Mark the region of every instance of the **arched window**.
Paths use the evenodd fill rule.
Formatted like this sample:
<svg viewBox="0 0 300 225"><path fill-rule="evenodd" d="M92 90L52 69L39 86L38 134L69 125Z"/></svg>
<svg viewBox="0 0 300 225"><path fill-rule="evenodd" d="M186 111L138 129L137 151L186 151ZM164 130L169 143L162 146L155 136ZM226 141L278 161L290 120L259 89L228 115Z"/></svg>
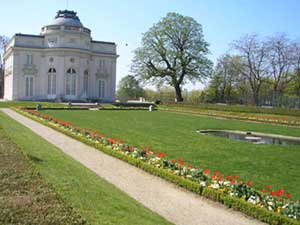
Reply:
<svg viewBox="0 0 300 225"><path fill-rule="evenodd" d="M76 70L72 68L70 68L67 70L66 79L66 95L68 96L72 96L76 95Z"/></svg>
<svg viewBox="0 0 300 225"><path fill-rule="evenodd" d="M55 95L56 93L56 69L54 68L50 68L48 71L48 95Z"/></svg>
<svg viewBox="0 0 300 225"><path fill-rule="evenodd" d="M85 94L88 94L88 88L89 84L88 86L89 74L87 70L84 72L83 85L83 90Z"/></svg>

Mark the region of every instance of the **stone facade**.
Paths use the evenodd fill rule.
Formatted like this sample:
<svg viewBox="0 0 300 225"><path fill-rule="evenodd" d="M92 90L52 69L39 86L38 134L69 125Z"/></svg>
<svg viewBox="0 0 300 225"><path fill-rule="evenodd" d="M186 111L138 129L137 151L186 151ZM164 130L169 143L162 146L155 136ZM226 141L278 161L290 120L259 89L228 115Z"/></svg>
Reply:
<svg viewBox="0 0 300 225"><path fill-rule="evenodd" d="M111 102L115 100L116 78L116 60L118 56L116 52L116 44L111 42L95 41L91 39L91 31L83 26L74 11L63 10L58 12L53 22L49 25L43 27L40 35L15 34L9 42L5 50L4 59L5 65L4 80L4 99L9 100L47 100L70 101L96 101Z"/></svg>
<svg viewBox="0 0 300 225"><path fill-rule="evenodd" d="M4 92L4 67L3 69L1 64L0 67L0 98L3 98Z"/></svg>

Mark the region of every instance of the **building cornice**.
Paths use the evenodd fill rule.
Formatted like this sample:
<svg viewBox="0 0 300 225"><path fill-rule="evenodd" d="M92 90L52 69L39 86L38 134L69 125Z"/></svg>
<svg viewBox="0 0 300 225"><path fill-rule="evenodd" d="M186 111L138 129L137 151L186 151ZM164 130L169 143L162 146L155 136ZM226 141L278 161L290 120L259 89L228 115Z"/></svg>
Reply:
<svg viewBox="0 0 300 225"><path fill-rule="evenodd" d="M28 50L40 52L63 52L73 52L82 53L94 56L101 56L114 58L118 58L120 56L118 55L113 53L101 52L91 51L82 49L61 47L50 48L38 47L33 47L19 46L15 46L10 48L10 51L17 50ZM5 53L5 58L8 53L9 53L8 51L6 55Z"/></svg>
<svg viewBox="0 0 300 225"><path fill-rule="evenodd" d="M117 44L113 42L101 41L91 40L91 43L95 43L104 44L115 45Z"/></svg>

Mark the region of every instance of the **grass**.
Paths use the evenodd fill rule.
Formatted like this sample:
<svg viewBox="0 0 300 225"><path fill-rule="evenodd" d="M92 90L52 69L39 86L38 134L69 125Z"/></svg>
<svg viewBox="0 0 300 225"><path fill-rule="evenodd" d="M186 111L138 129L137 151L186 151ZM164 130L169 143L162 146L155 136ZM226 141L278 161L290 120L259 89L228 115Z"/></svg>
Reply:
<svg viewBox="0 0 300 225"><path fill-rule="evenodd" d="M222 118L234 119L250 121L261 122L273 124L277 125L280 124L295 126L300 126L300 116L295 114L297 114L297 110L294 110L294 113L291 113L291 115L280 115L280 112L283 111L285 112L286 109L281 109L279 112L277 109L273 109L273 111L270 111L258 108L259 110L256 110L257 108L251 107L253 108L247 107L248 110L242 111L241 105L236 108L232 106L222 107L215 105L211 105L214 107L205 107L192 105L171 104L167 105L162 105L158 106L160 110L164 110L176 112L192 114L201 115L207 115ZM276 114L267 114L273 112ZM230 111L230 107L234 108Z"/></svg>
<svg viewBox="0 0 300 225"><path fill-rule="evenodd" d="M6 136L2 128L0 128L0 224L65 224L85 224L85 221L65 202L61 198L50 185L46 184L43 181L41 177L32 167L29 161L29 158L24 156L16 144ZM33 161L38 159L31 157Z"/></svg>
<svg viewBox="0 0 300 225"><path fill-rule="evenodd" d="M198 129L220 129L252 131L295 136L300 137L300 129L287 127L264 124L257 124L231 120L224 120L207 117L161 112L157 111L152 113L144 111L49 111L43 112L64 120L72 122L75 125L96 130L111 137L116 137L135 146L152 146L152 150L162 151L166 152L169 159L181 157L195 166L201 165L203 167L213 170L217 170L228 175L239 175L241 180L247 181L249 180L254 181L254 186L261 189L266 185L272 185L274 189L283 188L292 193L293 199L297 199L300 193L299 184L300 186L300 162L299 164L300 155L299 146L260 145L215 137L200 135L195 132Z"/></svg>
<svg viewBox="0 0 300 225"><path fill-rule="evenodd" d="M2 113L0 113L0 124L3 128L8 136L22 149L23 153L29 157L36 170L39 172L45 181L52 184L55 189L62 197L65 201L70 203L90 224L123 224L169 224L165 219L147 209L114 186L99 177L94 173L87 169L79 163L63 153L58 149L40 137Z"/></svg>
<svg viewBox="0 0 300 225"><path fill-rule="evenodd" d="M291 116L300 117L300 109L292 109L275 107L273 108L265 108L252 106L242 105L228 105L208 104L200 104L196 105L180 103L176 103L178 104L167 104L159 105L160 108L178 108L187 109L212 110L230 112L246 113L250 113L267 114L278 115Z"/></svg>
<svg viewBox="0 0 300 225"><path fill-rule="evenodd" d="M26 107L35 107L38 105L36 104L41 104L43 108L44 107L59 107L63 106L63 105L59 103L45 102L41 102L23 101L1 101L0 104L0 108L6 108L19 106Z"/></svg>

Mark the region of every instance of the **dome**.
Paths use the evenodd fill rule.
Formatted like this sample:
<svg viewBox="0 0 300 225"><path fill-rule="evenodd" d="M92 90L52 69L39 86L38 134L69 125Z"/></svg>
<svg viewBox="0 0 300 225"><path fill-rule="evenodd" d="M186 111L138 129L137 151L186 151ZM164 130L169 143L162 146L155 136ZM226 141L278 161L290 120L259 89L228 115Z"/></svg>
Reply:
<svg viewBox="0 0 300 225"><path fill-rule="evenodd" d="M76 12L67 10L59 10L57 13L57 14L51 24L47 25L49 26L54 25L62 25L67 26L78 27L83 28L83 26L78 17Z"/></svg>

